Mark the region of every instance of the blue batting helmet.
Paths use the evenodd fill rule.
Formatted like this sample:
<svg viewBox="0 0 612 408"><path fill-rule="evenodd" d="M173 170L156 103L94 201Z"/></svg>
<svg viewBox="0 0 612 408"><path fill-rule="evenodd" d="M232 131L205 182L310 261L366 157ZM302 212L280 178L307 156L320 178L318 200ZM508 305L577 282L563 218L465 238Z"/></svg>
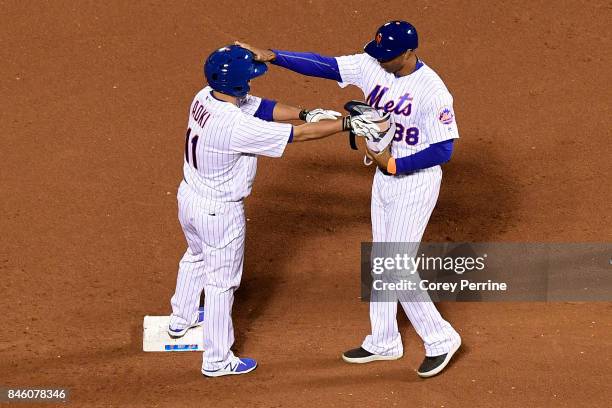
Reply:
<svg viewBox="0 0 612 408"><path fill-rule="evenodd" d="M210 86L216 91L237 97L241 97L247 94L250 89L249 81L267 72L267 65L262 62L254 61L254 56L252 52L236 45L229 45L213 52L207 59L204 68L204 74Z"/></svg>
<svg viewBox="0 0 612 408"><path fill-rule="evenodd" d="M382 26L376 31L375 39L366 44L364 48L365 52L374 58L382 62L390 60L400 55L408 50L415 50L418 46L418 35L414 26L406 21L389 21Z"/></svg>

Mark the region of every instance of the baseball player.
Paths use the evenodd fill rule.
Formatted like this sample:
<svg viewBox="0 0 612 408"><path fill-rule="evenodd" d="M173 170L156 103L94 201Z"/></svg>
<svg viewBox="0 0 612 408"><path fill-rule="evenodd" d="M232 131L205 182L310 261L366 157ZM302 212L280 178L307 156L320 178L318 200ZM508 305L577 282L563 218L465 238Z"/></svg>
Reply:
<svg viewBox="0 0 612 408"><path fill-rule="evenodd" d="M453 140L459 137L453 109L453 99L440 77L416 55L418 35L414 26L405 21L389 21L376 30L375 38L364 46L365 53L336 57L328 57L313 53L262 49L239 43L254 52L256 59L274 64L301 74L335 80L342 88L352 84L362 90L367 104L381 112L391 114L395 127L395 136L387 147L376 153L367 147L367 156L378 164L372 185L371 216L374 242L392 242L419 243L438 198L442 173L440 166L451 158ZM445 368L462 343L460 336L441 315L426 293L419 298L403 295L399 301L412 324L424 343L426 357L416 372L422 377L430 377L439 373ZM373 291L370 303L371 333L365 337L361 347L344 352L341 358L350 363L366 363L378 360L394 360L403 357L403 348L397 324L397 300L391 302L377 299L377 293Z"/></svg>
<svg viewBox="0 0 612 408"><path fill-rule="evenodd" d="M257 367L256 361L249 358L237 358L230 349L234 341L234 335L231 314L235 291L239 285L242 276L245 237L245 221L243 200L250 194L255 175L258 156L280 157L288 143L305 141L326 137L344 130L363 132L380 127L364 117L347 117L340 120L320 120L337 118L340 113L319 109L307 111L249 95L250 81L268 71L265 63L254 61L252 52L233 44L213 52L206 61L204 70L208 85L197 93L190 107L184 154L184 178L178 189L179 218L188 246L179 266L176 291L171 301L173 310L168 331L172 337L181 337L191 326L204 324L204 350L202 373L206 376L213 377L248 373ZM296 126L272 121L301 119L311 123ZM198 310L201 290L205 292L204 313Z"/></svg>

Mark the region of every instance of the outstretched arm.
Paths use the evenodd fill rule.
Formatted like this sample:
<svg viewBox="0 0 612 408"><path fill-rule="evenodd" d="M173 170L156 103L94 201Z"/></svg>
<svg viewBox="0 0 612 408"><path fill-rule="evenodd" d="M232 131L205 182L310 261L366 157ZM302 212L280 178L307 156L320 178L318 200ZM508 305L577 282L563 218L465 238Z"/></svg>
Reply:
<svg viewBox="0 0 612 408"><path fill-rule="evenodd" d="M274 50L275 58L271 63L304 75L333 80L338 82L342 82L342 80L337 62L335 58L320 55L315 53L307 52L297 52Z"/></svg>
<svg viewBox="0 0 612 408"><path fill-rule="evenodd" d="M308 123L296 126L293 129L292 142L301 142L319 139L327 137L342 131L347 130L346 125L344 120L339 120L331 121L327 120L316 123Z"/></svg>
<svg viewBox="0 0 612 408"><path fill-rule="evenodd" d="M298 52L274 50L268 50L257 48L245 43L237 42L235 44L247 49L254 53L256 60L264 62L270 62L274 64L304 75L330 79L338 82L342 82L337 60L333 57L323 56L315 53L307 52Z"/></svg>
<svg viewBox="0 0 612 408"><path fill-rule="evenodd" d="M342 131L350 131L361 137L368 138L372 133L381 133L381 126L380 122L373 121L371 117L364 114L353 116L347 116L339 120L326 120L316 123L308 123L293 127L292 135L289 142L294 141L298 142L323 138Z"/></svg>
<svg viewBox="0 0 612 408"><path fill-rule="evenodd" d="M277 122L293 120L302 120L309 123L316 122L323 120L334 120L342 116L339 112L334 111L321 108L317 108L312 110L307 110L277 102L273 100L266 99L262 99L257 109L254 113L253 116L266 121L275 121Z"/></svg>
<svg viewBox="0 0 612 408"><path fill-rule="evenodd" d="M273 112L273 120L277 121L300 120L300 115L301 109L296 107L280 103L276 103Z"/></svg>

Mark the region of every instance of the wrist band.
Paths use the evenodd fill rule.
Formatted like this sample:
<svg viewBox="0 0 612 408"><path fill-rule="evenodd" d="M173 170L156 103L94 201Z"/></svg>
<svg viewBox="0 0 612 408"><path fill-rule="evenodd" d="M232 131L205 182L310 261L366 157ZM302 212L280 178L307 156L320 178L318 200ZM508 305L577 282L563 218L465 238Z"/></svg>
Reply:
<svg viewBox="0 0 612 408"><path fill-rule="evenodd" d="M351 119L350 115L348 116L343 117L342 122L342 131L351 130Z"/></svg>
<svg viewBox="0 0 612 408"><path fill-rule="evenodd" d="M387 164L387 172L394 175L397 172L396 163L395 159L392 157L390 157Z"/></svg>
<svg viewBox="0 0 612 408"><path fill-rule="evenodd" d="M303 121L306 121L306 117L309 112L308 110L304 109L300 111L299 115L299 119Z"/></svg>

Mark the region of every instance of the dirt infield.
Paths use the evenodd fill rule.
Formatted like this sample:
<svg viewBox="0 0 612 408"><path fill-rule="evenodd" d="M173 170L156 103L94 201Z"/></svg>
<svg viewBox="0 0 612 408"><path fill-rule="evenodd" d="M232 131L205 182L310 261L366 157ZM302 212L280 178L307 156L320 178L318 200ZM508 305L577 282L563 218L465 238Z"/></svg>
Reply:
<svg viewBox="0 0 612 408"><path fill-rule="evenodd" d="M604 407L611 393L611 303L441 303L442 314L459 330L466 345L450 369L439 377L421 381L414 371L423 357L423 348L409 324L400 318L406 356L399 361L357 366L343 364L339 353L358 344L369 329L368 308L359 298L359 243L370 239L369 198L372 170L362 167L360 154L349 150L344 136L290 147L282 160L261 159L253 194L247 201L248 232L245 271L234 309L238 353L256 358L261 366L251 376L207 380L200 375L201 354L146 354L141 351L142 318L146 314L168 314L178 260L186 246L176 217L176 189L179 181L188 104L203 82L201 63L211 50L238 38L258 45L336 55L358 52L382 22L395 17L410 20L421 31L420 57L440 73L453 94L461 136L452 161L445 167L441 196L424 239L432 241L612 241L612 187L610 32L612 9L609 1L520 2L456 1L379 2L351 1L258 2L240 0L231 2L139 2L52 1L0 3L1 173L0 262L3 320L0 353L0 386L61 386L71 388L71 406L274 407L306 406L511 407ZM255 94L310 108L321 105L340 111L344 101L361 96L357 89L340 90L333 82L307 78L273 67L268 75L253 82Z"/></svg>

